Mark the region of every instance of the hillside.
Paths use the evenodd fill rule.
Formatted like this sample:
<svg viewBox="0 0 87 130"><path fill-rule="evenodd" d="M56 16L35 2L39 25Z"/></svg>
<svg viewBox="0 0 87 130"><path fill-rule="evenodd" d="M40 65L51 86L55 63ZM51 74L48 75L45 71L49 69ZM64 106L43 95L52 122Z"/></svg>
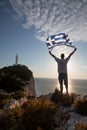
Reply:
<svg viewBox="0 0 87 130"><path fill-rule="evenodd" d="M26 85L24 84L28 82L26 81L30 81L30 80L33 76L32 71L28 69L28 67L24 65L17 65L13 66L10 66L1 68L0 71L0 89L2 89L6 91L7 92L11 92L21 90L25 89L23 87Z"/></svg>

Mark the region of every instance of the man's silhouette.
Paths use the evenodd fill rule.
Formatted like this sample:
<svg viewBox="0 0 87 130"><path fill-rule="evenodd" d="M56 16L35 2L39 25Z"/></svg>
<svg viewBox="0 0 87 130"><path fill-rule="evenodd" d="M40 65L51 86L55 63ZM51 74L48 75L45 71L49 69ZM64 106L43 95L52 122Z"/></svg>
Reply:
<svg viewBox="0 0 87 130"><path fill-rule="evenodd" d="M68 94L68 82L67 69L67 64L70 58L74 53L77 49L75 47L73 51L71 52L73 53L70 53L68 57L64 59L65 55L63 54L61 54L61 59L57 58L56 56L51 53L51 51L49 51L49 53L53 58L54 56L54 58L56 61L58 65L58 69L59 77L58 76L59 81L61 94L63 93L63 82L64 80L64 84L66 89L66 93Z"/></svg>

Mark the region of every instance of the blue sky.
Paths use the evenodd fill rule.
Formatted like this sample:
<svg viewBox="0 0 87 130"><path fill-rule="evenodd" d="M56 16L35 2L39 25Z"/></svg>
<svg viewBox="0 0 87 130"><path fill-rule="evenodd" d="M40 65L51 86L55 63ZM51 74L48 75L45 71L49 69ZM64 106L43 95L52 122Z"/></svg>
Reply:
<svg viewBox="0 0 87 130"><path fill-rule="evenodd" d="M19 60L19 64L24 64L28 66L33 72L34 77L44 77L53 78L57 77L57 65L53 58L49 55L48 50L45 43L46 39L49 35L55 34L63 32L68 34L70 38L73 43L77 48L77 50L70 60L68 65L69 73L70 78L83 78L87 79L87 14L87 1L85 0L78 0L74 1L70 0L43 0L35 0L37 1L31 0L0 0L0 68L1 68L5 66L12 65L15 63L15 57L18 52ZM61 51L65 51L65 53L69 52L69 48L65 48L67 49ZM59 54L61 50L56 50Z"/></svg>

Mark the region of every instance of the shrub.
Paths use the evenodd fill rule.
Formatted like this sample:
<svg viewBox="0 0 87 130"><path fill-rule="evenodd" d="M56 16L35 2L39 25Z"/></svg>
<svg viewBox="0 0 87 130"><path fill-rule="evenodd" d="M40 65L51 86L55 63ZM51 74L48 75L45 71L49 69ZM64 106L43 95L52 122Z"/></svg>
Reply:
<svg viewBox="0 0 87 130"><path fill-rule="evenodd" d="M22 115L23 113L21 108L15 108L15 109L4 111L4 112L0 117L0 130L18 130L22 123L21 124Z"/></svg>
<svg viewBox="0 0 87 130"><path fill-rule="evenodd" d="M54 93L53 94L51 98L51 102L52 101L56 103L59 103L61 99L62 96L61 95L60 91L56 88Z"/></svg>
<svg viewBox="0 0 87 130"><path fill-rule="evenodd" d="M12 92L19 90L23 90L23 88L24 84L19 80L16 80L18 79L11 75L6 75L1 79L0 84L0 88L4 90L9 93Z"/></svg>
<svg viewBox="0 0 87 130"><path fill-rule="evenodd" d="M55 104L50 101L47 101L47 100L43 98L43 99L34 100L30 100L23 105L22 108L18 107L14 109L12 109L4 110L0 116L0 130L53 130L54 117L53 119L53 117L57 110L57 108Z"/></svg>
<svg viewBox="0 0 87 130"><path fill-rule="evenodd" d="M9 100L10 96L10 95L4 93L0 93L0 100L8 98Z"/></svg>
<svg viewBox="0 0 87 130"><path fill-rule="evenodd" d="M24 114L23 115L23 123L25 127L26 130L36 130L38 128L44 130L53 130L52 126L53 120L53 116L57 109L55 105L51 102L44 99L39 99L35 101L29 101L23 105Z"/></svg>
<svg viewBox="0 0 87 130"><path fill-rule="evenodd" d="M0 100L0 108L1 110L4 106L4 105L8 103L9 99L4 99Z"/></svg>
<svg viewBox="0 0 87 130"><path fill-rule="evenodd" d="M20 91L16 91L15 94L12 94L11 97L15 99L23 98L25 95L23 91L19 90Z"/></svg>
<svg viewBox="0 0 87 130"><path fill-rule="evenodd" d="M25 85L24 82L21 81L29 81L33 75L32 71L28 69L28 67L24 65L17 65L15 66L11 66L5 67L1 69L0 70L0 89L2 89L6 91L7 92L13 92L19 90L25 90L23 89Z"/></svg>
<svg viewBox="0 0 87 130"><path fill-rule="evenodd" d="M61 94L61 92L56 88L54 93L53 94L51 98L51 101L64 106L65 107L69 106L73 103L74 99L73 94L70 95L70 96L66 94Z"/></svg>
<svg viewBox="0 0 87 130"><path fill-rule="evenodd" d="M76 123L75 130L87 130L87 125L86 125L81 122L77 124Z"/></svg>
<svg viewBox="0 0 87 130"><path fill-rule="evenodd" d="M2 95L0 92L0 108L2 109L5 104L8 103L9 99L11 98L10 95L6 94L3 93Z"/></svg>
<svg viewBox="0 0 87 130"><path fill-rule="evenodd" d="M76 112L82 115L86 115L87 117L87 99L82 98L84 99L79 99L75 100L75 102L74 103Z"/></svg>

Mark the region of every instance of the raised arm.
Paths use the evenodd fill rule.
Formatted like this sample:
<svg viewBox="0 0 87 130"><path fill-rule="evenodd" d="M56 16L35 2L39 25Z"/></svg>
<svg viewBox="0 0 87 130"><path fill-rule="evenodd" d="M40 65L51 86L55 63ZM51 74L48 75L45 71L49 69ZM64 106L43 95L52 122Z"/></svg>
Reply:
<svg viewBox="0 0 87 130"><path fill-rule="evenodd" d="M52 51L49 51L49 54L54 58L55 58L57 57L50 52Z"/></svg>
<svg viewBox="0 0 87 130"><path fill-rule="evenodd" d="M78 48L73 48L75 49L71 52L73 53L70 53L68 57L70 58L74 53L77 49Z"/></svg>

